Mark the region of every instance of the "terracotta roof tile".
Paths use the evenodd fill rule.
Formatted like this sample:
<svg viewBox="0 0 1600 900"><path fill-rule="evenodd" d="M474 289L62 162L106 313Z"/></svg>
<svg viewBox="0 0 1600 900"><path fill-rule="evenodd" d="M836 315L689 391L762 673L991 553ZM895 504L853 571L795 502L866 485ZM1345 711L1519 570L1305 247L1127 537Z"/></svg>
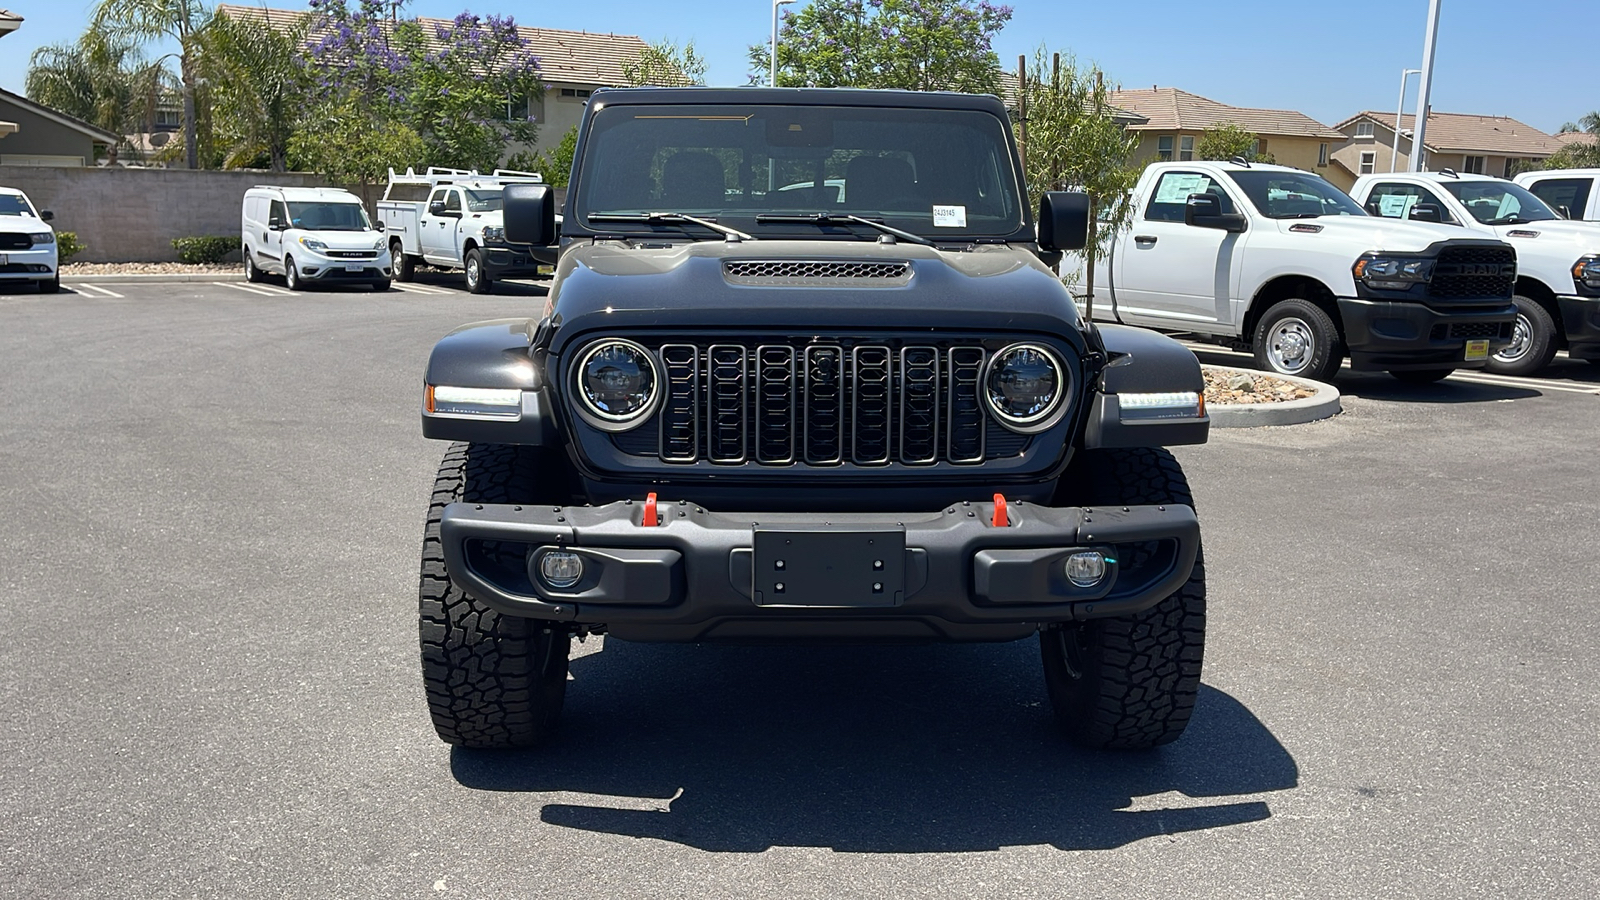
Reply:
<svg viewBox="0 0 1600 900"><path fill-rule="evenodd" d="M1129 128L1142 131L1202 131L1224 124L1234 124L1254 134L1269 136L1293 136L1340 141L1346 136L1297 111L1233 107L1195 94L1172 88L1147 89L1115 91L1111 96L1113 104L1147 118L1147 122Z"/></svg>
<svg viewBox="0 0 1600 900"><path fill-rule="evenodd" d="M1555 137L1509 117L1434 112L1428 116L1425 144L1431 153L1463 152L1536 158L1547 156L1561 148L1562 142ZM1387 131L1394 130L1395 112L1369 111L1358 113L1335 126L1342 129L1363 118L1370 119ZM1401 131L1412 132L1415 126L1415 115L1407 114L1401 117Z"/></svg>

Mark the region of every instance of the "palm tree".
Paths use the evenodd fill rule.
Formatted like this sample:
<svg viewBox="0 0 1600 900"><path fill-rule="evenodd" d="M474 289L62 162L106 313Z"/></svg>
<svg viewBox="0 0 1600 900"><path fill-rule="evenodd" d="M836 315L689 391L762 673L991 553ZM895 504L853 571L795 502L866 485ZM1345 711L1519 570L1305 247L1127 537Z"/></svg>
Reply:
<svg viewBox="0 0 1600 900"><path fill-rule="evenodd" d="M175 41L179 48L178 52L158 59L158 63L173 55L179 62L183 107L186 159L188 169L198 168L198 153L195 100L197 77L195 62L199 48L199 37L211 14L200 0L98 0L91 17L91 29L137 46L147 42L168 39Z"/></svg>
<svg viewBox="0 0 1600 900"><path fill-rule="evenodd" d="M214 120L227 149L224 164L229 167L247 166L266 156L273 171L286 171L289 144L307 97L305 71L299 52L303 46L310 17L301 17L283 31L260 19L216 15L200 37L203 51L199 68L209 84L215 101Z"/></svg>
<svg viewBox="0 0 1600 900"><path fill-rule="evenodd" d="M83 34L77 43L48 45L33 51L24 89L30 99L122 136L143 129L154 116L156 103L165 90L171 89L170 76L159 64L146 61L136 46L128 41L110 38L91 29Z"/></svg>

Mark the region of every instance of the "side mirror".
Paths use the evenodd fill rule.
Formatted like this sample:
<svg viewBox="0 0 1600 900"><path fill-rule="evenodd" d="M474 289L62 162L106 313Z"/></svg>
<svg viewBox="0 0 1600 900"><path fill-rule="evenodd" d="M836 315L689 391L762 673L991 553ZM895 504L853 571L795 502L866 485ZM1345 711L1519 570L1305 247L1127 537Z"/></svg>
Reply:
<svg viewBox="0 0 1600 900"><path fill-rule="evenodd" d="M40 217L43 222L51 222L54 218L54 213L50 210L40 210Z"/></svg>
<svg viewBox="0 0 1600 900"><path fill-rule="evenodd" d="M442 216L445 214L445 202L441 199L429 201L428 209L429 215Z"/></svg>
<svg viewBox="0 0 1600 900"><path fill-rule="evenodd" d="M1570 207L1566 205L1558 205L1555 210L1565 219L1571 220L1573 217Z"/></svg>
<svg viewBox="0 0 1600 900"><path fill-rule="evenodd" d="M373 223L374 230L381 233L385 231L386 229L385 223L380 219Z"/></svg>
<svg viewBox="0 0 1600 900"><path fill-rule="evenodd" d="M1410 211L1408 218L1412 221L1435 223L1443 223L1442 211L1436 204L1418 203Z"/></svg>
<svg viewBox="0 0 1600 900"><path fill-rule="evenodd" d="M1222 213L1220 198L1213 194L1206 193L1190 195L1185 204L1185 224L1195 227L1220 229L1232 233L1242 233L1246 228L1246 219L1242 213Z"/></svg>
<svg viewBox="0 0 1600 900"><path fill-rule="evenodd" d="M506 242L548 247L556 242L554 193L549 185L534 183L510 183L505 186L503 196L503 222Z"/></svg>
<svg viewBox="0 0 1600 900"><path fill-rule="evenodd" d="M286 228L282 219L277 217L273 217L269 219L268 228L271 231L281 231Z"/></svg>
<svg viewBox="0 0 1600 900"><path fill-rule="evenodd" d="M1090 215L1090 202L1087 193L1054 191L1042 194L1037 222L1038 244L1045 251L1070 251L1081 250L1087 247Z"/></svg>

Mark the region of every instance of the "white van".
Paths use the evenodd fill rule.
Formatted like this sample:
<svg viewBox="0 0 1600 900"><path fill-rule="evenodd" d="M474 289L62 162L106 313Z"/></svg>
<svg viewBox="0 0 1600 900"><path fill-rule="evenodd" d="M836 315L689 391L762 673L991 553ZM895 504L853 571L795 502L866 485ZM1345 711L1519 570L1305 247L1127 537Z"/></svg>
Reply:
<svg viewBox="0 0 1600 900"><path fill-rule="evenodd" d="M381 227L375 228L358 197L344 189L258 186L247 190L243 202L242 243L247 279L255 283L269 274L282 274L290 290L302 290L312 284L366 284L377 290L388 290L393 276L393 263Z"/></svg>

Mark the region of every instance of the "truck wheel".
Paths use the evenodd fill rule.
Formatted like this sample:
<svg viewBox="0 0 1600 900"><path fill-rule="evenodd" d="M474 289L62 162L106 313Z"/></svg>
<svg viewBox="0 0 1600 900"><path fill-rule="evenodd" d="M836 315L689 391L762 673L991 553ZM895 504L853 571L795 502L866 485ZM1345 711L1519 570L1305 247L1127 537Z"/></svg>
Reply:
<svg viewBox="0 0 1600 900"><path fill-rule="evenodd" d="M478 248L473 248L466 253L464 263L466 282L469 292L475 294L484 294L490 292L492 285L492 278L484 266L482 251Z"/></svg>
<svg viewBox="0 0 1600 900"><path fill-rule="evenodd" d="M284 261L286 287L292 291L301 291L305 289L305 285L299 275L297 267L291 256L285 256Z"/></svg>
<svg viewBox="0 0 1600 900"><path fill-rule="evenodd" d="M1455 368L1443 368L1439 369L1411 370L1391 370L1389 374L1400 381L1413 384L1426 384L1438 382L1454 373Z"/></svg>
<svg viewBox="0 0 1600 900"><path fill-rule="evenodd" d="M1253 337L1254 357L1259 366L1266 371L1324 381L1331 380L1337 373L1344 354L1343 343L1337 328L1327 313L1315 305L1300 299L1287 299L1279 302L1267 310L1258 323Z"/></svg>
<svg viewBox="0 0 1600 900"><path fill-rule="evenodd" d="M1198 556L1187 584L1148 610L1133 615L1055 626L1040 632L1046 687L1061 725L1075 742L1094 748L1143 749L1167 743L1181 736L1191 716L1199 690L1205 635L1205 582L1203 558ZM1085 489L1073 495L1072 502L1087 506L1169 504L1193 505L1185 474L1166 449L1139 448L1082 451L1066 477Z"/></svg>
<svg viewBox="0 0 1600 900"><path fill-rule="evenodd" d="M415 276L415 258L404 253L402 242L397 239L390 242L390 249L394 271L395 280L405 283L413 281Z"/></svg>
<svg viewBox="0 0 1600 900"><path fill-rule="evenodd" d="M263 274L256 266L254 262L250 251L246 250L244 256L244 269L247 282L254 283L260 283L263 279Z"/></svg>
<svg viewBox="0 0 1600 900"><path fill-rule="evenodd" d="M533 479L536 458L530 449L505 444L452 444L439 469L428 514L421 560L419 621L422 670L429 710L437 733L447 743L476 748L524 747L549 740L557 725L566 689L570 635L564 628L529 619L502 615L461 591L449 578L438 528L444 507L451 502L500 503L542 501Z"/></svg>
<svg viewBox="0 0 1600 900"><path fill-rule="evenodd" d="M1556 350L1556 329L1552 317L1542 306L1532 299L1519 295L1514 297L1517 313L1510 345L1490 357L1485 367L1487 371L1505 375L1531 375L1545 368L1553 360Z"/></svg>

